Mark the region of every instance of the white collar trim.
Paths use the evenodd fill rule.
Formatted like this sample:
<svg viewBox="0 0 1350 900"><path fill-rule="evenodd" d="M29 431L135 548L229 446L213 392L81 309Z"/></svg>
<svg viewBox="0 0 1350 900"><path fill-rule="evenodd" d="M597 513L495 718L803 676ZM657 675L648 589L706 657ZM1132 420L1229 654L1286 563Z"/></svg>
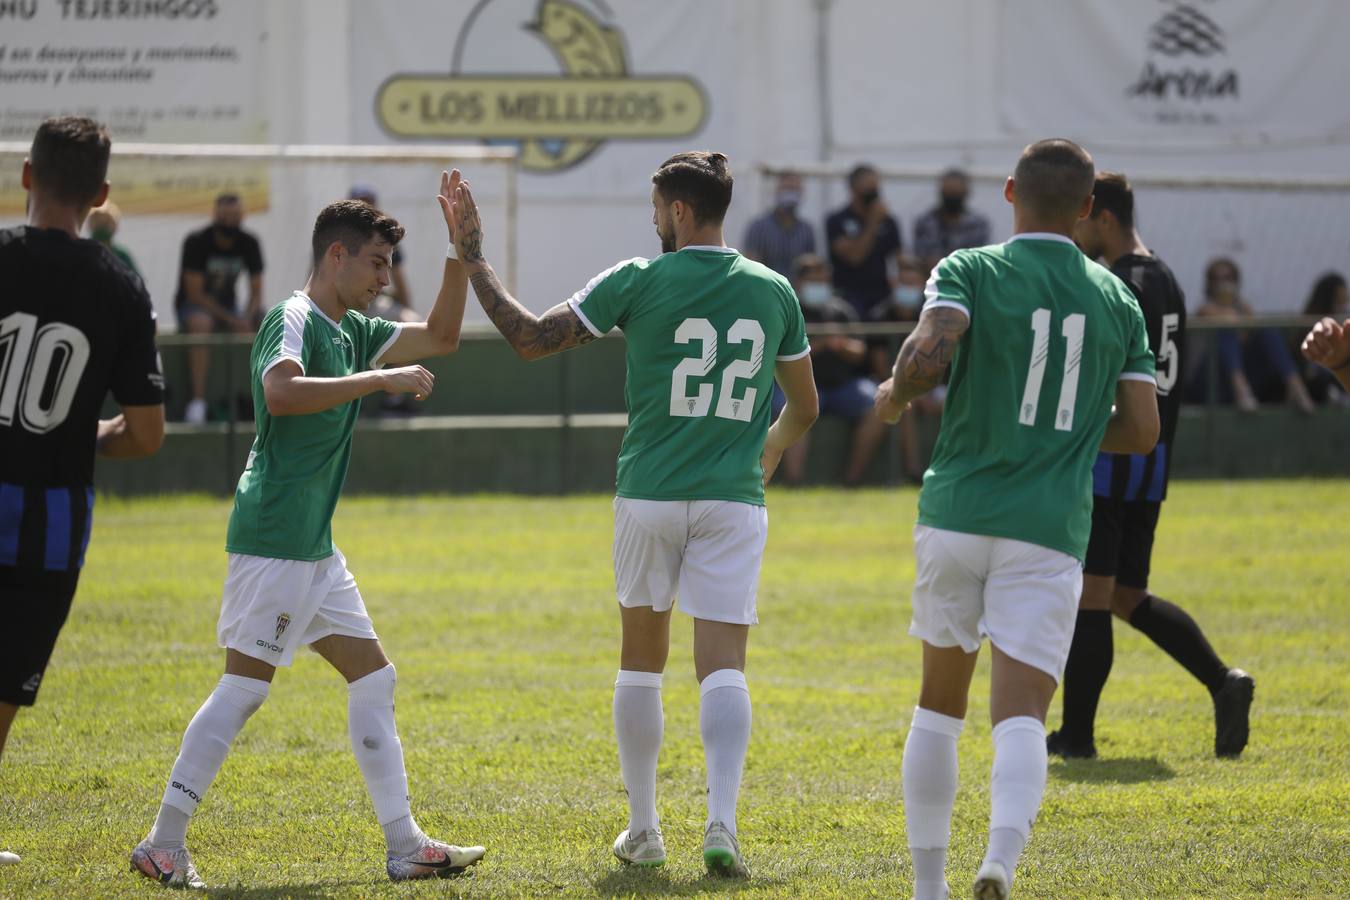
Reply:
<svg viewBox="0 0 1350 900"><path fill-rule="evenodd" d="M1021 240L1042 240L1059 242L1071 245L1076 247L1076 245L1071 239L1064 235L1055 233L1037 232L1028 232L1013 235L1009 240L1009 242Z"/></svg>
<svg viewBox="0 0 1350 900"><path fill-rule="evenodd" d="M681 252L688 250L717 252L721 253L734 254L739 252L734 248L724 246L706 245L687 245L679 250Z"/></svg>
<svg viewBox="0 0 1350 900"><path fill-rule="evenodd" d="M312 310L317 313L334 328L340 331L341 327L339 323L330 317L306 294L301 290L295 290L291 296L304 299L309 305Z"/></svg>

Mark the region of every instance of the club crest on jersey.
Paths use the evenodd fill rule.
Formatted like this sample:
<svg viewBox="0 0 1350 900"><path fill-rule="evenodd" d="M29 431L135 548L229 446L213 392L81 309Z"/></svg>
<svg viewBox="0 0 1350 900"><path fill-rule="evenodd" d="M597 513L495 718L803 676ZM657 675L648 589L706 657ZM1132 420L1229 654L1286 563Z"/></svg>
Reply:
<svg viewBox="0 0 1350 900"><path fill-rule="evenodd" d="M275 640L279 640L291 621L289 614L284 613L277 616L276 625Z"/></svg>
<svg viewBox="0 0 1350 900"><path fill-rule="evenodd" d="M688 409L691 415L693 414L695 408L697 403L697 399L687 399L687 403Z"/></svg>

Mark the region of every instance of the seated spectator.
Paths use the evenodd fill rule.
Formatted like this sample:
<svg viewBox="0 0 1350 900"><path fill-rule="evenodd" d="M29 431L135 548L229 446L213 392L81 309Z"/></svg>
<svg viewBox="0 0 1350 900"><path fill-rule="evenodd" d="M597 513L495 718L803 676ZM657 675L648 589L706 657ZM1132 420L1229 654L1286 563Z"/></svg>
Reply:
<svg viewBox="0 0 1350 900"><path fill-rule="evenodd" d="M1330 272L1320 277L1314 285L1303 311L1304 315L1322 318L1330 317L1340 321L1345 319L1350 308L1350 294L1347 290L1347 280L1338 273ZM1304 360L1302 375L1310 395L1318 403L1330 402L1340 406L1350 406L1350 398L1332 373L1323 367ZM1302 342L1302 335L1297 335L1292 346L1295 351Z"/></svg>
<svg viewBox="0 0 1350 900"><path fill-rule="evenodd" d="M182 246L179 283L175 304L180 330L191 334L232 333L253 333L261 320L263 258L259 239L242 228L244 210L237 194L227 193L216 197L212 222L204 228L188 234ZM188 351L191 396L186 408L185 420L196 425L207 419L206 388L211 348L207 346L192 346ZM238 310L236 287L238 279L246 270L249 276L249 300L245 311Z"/></svg>
<svg viewBox="0 0 1350 900"><path fill-rule="evenodd" d="M791 280L793 263L801 254L816 253L815 238L812 227L797 216L802 190L802 179L797 173L783 173L778 181L773 208L752 221L748 227L740 251L747 258L760 262Z"/></svg>
<svg viewBox="0 0 1350 900"><path fill-rule="evenodd" d="M1266 328L1231 328L1213 332L1208 348L1199 355L1199 364L1188 395L1200 402L1209 396L1209 351L1217 354L1219 381L1215 388L1220 402L1231 402L1242 412L1253 412L1261 403L1285 400L1302 412L1312 412L1313 404L1287 346L1277 330ZM1197 318L1241 324L1253 318L1252 308L1240 295L1241 274L1234 260L1221 257L1210 261L1205 270L1204 285L1205 302L1196 313Z"/></svg>
<svg viewBox="0 0 1350 900"><path fill-rule="evenodd" d="M919 257L925 269L930 270L944 257L958 249L984 246L990 243L991 228L988 219L982 214L968 208L969 178L962 170L953 168L942 175L939 181L939 204L916 220L914 232L914 254Z"/></svg>
<svg viewBox="0 0 1350 900"><path fill-rule="evenodd" d="M899 222L890 213L881 197L879 173L873 166L862 164L852 169L847 180L851 197L849 204L830 215L826 221L825 228L834 285L839 295L852 306L860 319L877 303L886 298L891 292L888 273L888 260L894 256L898 259L902 246Z"/></svg>
<svg viewBox="0 0 1350 900"><path fill-rule="evenodd" d="M113 242L113 238L120 227L121 215L119 207L110 200L91 210L86 221L86 225L91 239L105 246L134 273L140 274L132 256L126 248Z"/></svg>
<svg viewBox="0 0 1350 900"><path fill-rule="evenodd" d="M821 414L845 417L853 423L852 439L843 478L846 485L853 486L860 482L885 432L885 425L872 413L876 385L866 374L867 346L862 339L844 334L811 335L811 355ZM859 318L853 308L835 296L831 286L829 266L818 256L807 254L795 261L793 282L806 323L829 323L846 326L859 323ZM808 442L805 438L783 455L782 470L784 478L789 484L799 484L804 479ZM781 392L775 387L775 415L784 402Z"/></svg>
<svg viewBox="0 0 1350 900"><path fill-rule="evenodd" d="M917 321L924 302L924 290L929 270L916 257L905 255L900 258L897 279L890 297L873 307L868 316L869 321L897 323ZM902 464L906 478L917 483L922 481L926 461L920 447L918 420L925 417L941 418L947 388L943 385L911 402L910 407L900 416L898 431ZM902 338L877 337L869 341L869 367L873 379L878 382L892 376L895 360Z"/></svg>
<svg viewBox="0 0 1350 900"><path fill-rule="evenodd" d="M410 291L403 266L402 248L396 246L391 255L390 283L381 293L366 313L368 317L400 322L417 322L423 319L413 310ZM366 183L356 183L349 190L349 199L358 200L378 209L377 195L373 187ZM385 395L386 405L405 406L411 407L413 396L406 395Z"/></svg>

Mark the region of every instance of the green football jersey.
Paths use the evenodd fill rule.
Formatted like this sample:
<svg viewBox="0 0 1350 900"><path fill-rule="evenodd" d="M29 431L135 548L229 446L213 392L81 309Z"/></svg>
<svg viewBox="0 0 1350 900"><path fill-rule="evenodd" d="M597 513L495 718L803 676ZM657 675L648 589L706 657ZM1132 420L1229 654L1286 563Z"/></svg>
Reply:
<svg viewBox="0 0 1350 900"><path fill-rule="evenodd" d="M226 542L228 552L273 558L312 561L332 555L331 521L347 472L354 426L359 412L359 400L313 414L273 417L268 411L263 389L263 376L281 360L294 360L308 377L333 379L380 367L380 359L398 337L400 325L348 312L339 323L331 319L305 294L299 292L267 312L252 347L250 370L257 434L238 484Z"/></svg>
<svg viewBox="0 0 1350 900"><path fill-rule="evenodd" d="M1091 527L1092 470L1121 378L1154 381L1155 367L1141 310L1130 289L1107 269L1086 258L1067 237L1049 234L1021 234L1004 244L956 251L938 263L927 286L927 306L952 306L965 310L971 321L954 354L940 432L919 500L919 524L950 530L1015 539L1048 547L1084 559Z"/></svg>
<svg viewBox="0 0 1350 900"><path fill-rule="evenodd" d="M760 462L771 414L775 362L800 358L809 353L802 313L792 286L778 274L726 247L688 247L650 259L627 260L593 278L568 304L597 337L618 326L625 334L627 370L625 396L629 419L618 460L617 495L628 498L660 500L725 500L764 505L763 474Z"/></svg>

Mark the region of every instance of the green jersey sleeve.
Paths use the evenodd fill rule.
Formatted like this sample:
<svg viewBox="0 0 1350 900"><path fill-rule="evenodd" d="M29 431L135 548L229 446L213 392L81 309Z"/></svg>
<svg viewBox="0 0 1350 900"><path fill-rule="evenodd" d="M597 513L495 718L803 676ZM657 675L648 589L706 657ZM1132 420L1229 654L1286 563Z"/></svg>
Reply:
<svg viewBox="0 0 1350 900"><path fill-rule="evenodd" d="M261 381L268 371L283 360L292 360L300 366L302 375L308 371L310 355L312 348L306 339L308 322L310 312L308 302L302 299L292 298L270 312L265 318L255 339L254 368L257 378Z"/></svg>
<svg viewBox="0 0 1350 900"><path fill-rule="evenodd" d="M1156 362L1154 354L1150 348L1144 315L1137 301L1127 303L1126 308L1129 312L1126 361L1119 377L1125 379L1156 381ZM1133 295L1126 286L1121 292L1132 301Z"/></svg>
<svg viewBox="0 0 1350 900"><path fill-rule="evenodd" d="M924 308L944 306L958 308L971 318L975 293L973 271L974 267L960 250L942 258L934 268L926 285Z"/></svg>
<svg viewBox="0 0 1350 900"><path fill-rule="evenodd" d="M615 327L622 327L628 316L636 299L635 282L637 274L648 261L643 258L633 258L624 261L598 274L568 300L568 304L588 329L597 337L602 336Z"/></svg>
<svg viewBox="0 0 1350 900"><path fill-rule="evenodd" d="M807 356L810 352L810 346L805 330L805 323L801 306L794 293L789 287L785 304L787 321L785 331L776 356L776 361L791 361Z"/></svg>
<svg viewBox="0 0 1350 900"><path fill-rule="evenodd" d="M359 320L359 331L362 336L362 346L358 360L363 364L365 369L378 369L382 367L382 358L398 339L402 329L401 324L378 318L366 318L362 315ZM357 315L351 312L347 315Z"/></svg>

